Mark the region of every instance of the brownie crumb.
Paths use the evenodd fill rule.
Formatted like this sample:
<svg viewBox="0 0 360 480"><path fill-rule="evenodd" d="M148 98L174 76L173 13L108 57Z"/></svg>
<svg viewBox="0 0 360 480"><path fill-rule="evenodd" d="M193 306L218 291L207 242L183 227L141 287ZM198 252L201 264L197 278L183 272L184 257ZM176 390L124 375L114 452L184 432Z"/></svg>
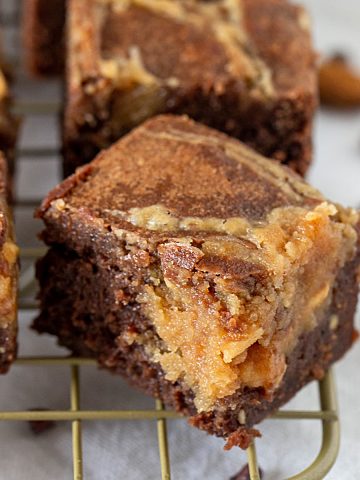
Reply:
<svg viewBox="0 0 360 480"><path fill-rule="evenodd" d="M251 480L249 467L247 463L239 472L230 478L230 480ZM263 477L263 472L261 468L259 468L259 474L261 480Z"/></svg>
<svg viewBox="0 0 360 480"><path fill-rule="evenodd" d="M252 439L262 437L259 431L255 429L251 428L240 428L233 432L227 437L227 441L224 447L225 450L230 450L233 446L238 446L243 449L247 449L250 446Z"/></svg>
<svg viewBox="0 0 360 480"><path fill-rule="evenodd" d="M352 333L352 342L353 344L357 342L359 340L360 336L360 332L358 330L354 329Z"/></svg>
<svg viewBox="0 0 360 480"><path fill-rule="evenodd" d="M356 72L352 67L346 55L341 53L337 53L323 61L319 71L319 85L321 104L337 108L351 108L360 107L360 72Z"/></svg>
<svg viewBox="0 0 360 480"><path fill-rule="evenodd" d="M52 420L30 420L28 423L31 431L36 435L39 435L44 433L45 432L54 428L56 424L56 422ZM33 408L28 410L34 412L39 411L37 412L45 411L49 411L48 409L40 408Z"/></svg>

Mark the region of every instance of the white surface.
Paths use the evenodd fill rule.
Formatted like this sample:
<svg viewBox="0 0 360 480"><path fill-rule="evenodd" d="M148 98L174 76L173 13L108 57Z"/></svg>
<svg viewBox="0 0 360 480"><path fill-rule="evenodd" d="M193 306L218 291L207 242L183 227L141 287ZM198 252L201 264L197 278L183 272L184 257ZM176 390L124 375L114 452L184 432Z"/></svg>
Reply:
<svg viewBox="0 0 360 480"><path fill-rule="evenodd" d="M84 422L85 480L113 480L123 478L129 480L160 479L155 423ZM316 129L316 160L310 176L312 183L334 200L353 206L360 206L360 112L342 114L322 111L318 115ZM25 423L0 423L0 480L72 479L71 442L71 429L69 424L59 422L55 429L35 438ZM226 480L241 468L246 461L245 453L235 449L226 453L222 451L223 441L210 437L187 426L185 420L168 422L172 472L174 480ZM321 425L317 422L284 422L268 420L261 425L263 439L257 442L260 464L266 473L265 480L279 480L297 472L310 463L319 447ZM360 384L359 380L360 349L358 344L336 368L336 373L341 413L342 436L340 456L332 472L327 476L327 480L352 480L360 478ZM23 409L38 407L61 409L69 407L68 389L70 372L65 368L16 367L6 376L0 378L0 408ZM317 43L323 52L341 49L349 52L360 66L360 1L306 0L314 15ZM153 408L153 401L132 390L120 379L86 366L82 371L81 382L82 408ZM49 163L39 161L20 164L18 184L23 196L40 196L56 183L56 163L53 158ZM20 354L60 353L51 337L39 337L28 330L31 314L22 314L20 320ZM25 146L58 142L48 117L30 119L24 125L21 142ZM34 232L41 227L31 219L31 210L17 213L19 237L22 244L30 245L34 243ZM17 88L19 95L26 97L31 91L31 97L52 98L58 95L57 85L27 85L21 79ZM312 384L301 392L286 408L317 409L316 385ZM43 175L39 180L39 166Z"/></svg>

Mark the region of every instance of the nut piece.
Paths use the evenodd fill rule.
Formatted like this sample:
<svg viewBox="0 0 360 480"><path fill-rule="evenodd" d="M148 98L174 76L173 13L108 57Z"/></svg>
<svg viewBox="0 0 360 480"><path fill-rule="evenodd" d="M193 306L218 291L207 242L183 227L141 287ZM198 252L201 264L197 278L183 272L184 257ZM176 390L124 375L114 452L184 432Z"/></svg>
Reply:
<svg viewBox="0 0 360 480"><path fill-rule="evenodd" d="M230 478L230 480L250 480L250 475L249 466L247 465L245 465L239 472ZM263 472L259 467L259 474L261 480L263 477Z"/></svg>
<svg viewBox="0 0 360 480"><path fill-rule="evenodd" d="M335 330L336 330L339 324L339 319L338 315L331 315L330 320L329 327L330 325L330 330L334 331Z"/></svg>
<svg viewBox="0 0 360 480"><path fill-rule="evenodd" d="M339 108L349 108L360 107L360 73L355 72L348 63L345 57L341 55L336 55L324 61L319 70L319 85L321 104Z"/></svg>
<svg viewBox="0 0 360 480"><path fill-rule="evenodd" d="M28 423L31 430L35 435L39 435L55 427L56 423L55 421L49 420L30 420ZM48 411L48 409L42 408L31 408L33 409L29 409L29 411L40 411L38 412L44 411Z"/></svg>
<svg viewBox="0 0 360 480"><path fill-rule="evenodd" d="M239 412L238 416L238 420L241 425L245 425L246 423L246 413L244 409L241 409Z"/></svg>

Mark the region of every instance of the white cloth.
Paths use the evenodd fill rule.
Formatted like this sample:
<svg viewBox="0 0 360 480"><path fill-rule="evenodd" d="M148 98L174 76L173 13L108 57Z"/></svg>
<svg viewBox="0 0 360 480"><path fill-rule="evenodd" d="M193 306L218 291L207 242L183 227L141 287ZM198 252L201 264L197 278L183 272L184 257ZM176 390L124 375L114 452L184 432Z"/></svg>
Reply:
<svg viewBox="0 0 360 480"><path fill-rule="evenodd" d="M160 473L155 422L83 422L85 474L87 480L113 480L123 478L129 480L159 479ZM311 182L331 199L353 206L360 206L360 111L345 113L321 111L316 121L316 160L310 175ZM30 431L26 422L0 422L0 480L23 480L72 479L71 424L59 422L56 428L36 438ZM188 426L185 420L168 421L170 453L173 478L177 480L226 480L246 463L246 454L238 449L226 453L222 450L223 441L209 436ZM320 441L320 423L316 421L291 421L269 420L260 425L263 436L257 443L260 464L266 473L265 480L278 480L296 473L309 464L318 452ZM0 409L26 409L40 407L55 409L69 408L69 370L64 367L25 367L15 366L8 375L0 378ZM360 349L358 344L336 368L336 375L341 414L341 449L336 465L328 476L328 480L355 480L360 476L360 384L359 379ZM334 0L306 0L314 17L317 44L324 53L339 49L350 53L352 59L360 65L360 4L357 0L338 2ZM121 379L85 366L81 372L81 404L83 408L153 408L154 402L130 388ZM21 162L19 166L18 188L22 196L40 196L56 183L57 168L55 159L47 161ZM39 337L28 329L31 314L21 314L20 355L32 355L66 353L56 348L53 338L45 336ZM22 133L22 145L51 145L58 141L54 131L54 122L44 115L26 120ZM29 82L22 78L18 81L17 92L22 98L47 99L59 98L59 89L56 83ZM31 219L31 210L17 212L19 241L24 245L32 245L40 224ZM318 409L316 384L312 384L301 392L286 408L301 409Z"/></svg>

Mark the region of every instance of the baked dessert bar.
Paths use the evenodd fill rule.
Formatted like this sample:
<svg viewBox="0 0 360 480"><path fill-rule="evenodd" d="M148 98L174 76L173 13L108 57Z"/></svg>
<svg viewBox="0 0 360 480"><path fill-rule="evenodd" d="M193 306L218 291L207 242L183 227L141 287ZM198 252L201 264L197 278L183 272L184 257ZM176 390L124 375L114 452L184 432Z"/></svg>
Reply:
<svg viewBox="0 0 360 480"><path fill-rule="evenodd" d="M302 175L307 170L311 156L311 125L317 98L315 58L309 31L309 20L304 9L282 0L68 0L66 104L64 118L64 175L72 173L76 167L91 160L103 148L107 147L145 119L160 113L186 114L199 121L240 139L260 152L290 166Z"/></svg>
<svg viewBox="0 0 360 480"><path fill-rule="evenodd" d="M79 355L94 355L102 366L123 375L146 392L159 398L169 407L190 416L193 425L227 439L229 445L247 446L255 431L253 425L282 405L310 380L321 377L330 364L342 356L352 343L354 310L357 298L359 275L359 214L355 211L332 204L289 169L259 155L237 140L183 117L164 115L147 121L63 182L48 195L38 212L46 226L41 238L50 246L49 252L37 265L37 275L40 285L41 312L34 324L36 330L56 335L61 343Z"/></svg>
<svg viewBox="0 0 360 480"><path fill-rule="evenodd" d="M12 185L15 168L15 148L19 123L19 120L11 113L10 108L11 100L7 80L4 74L0 67L0 152L3 152L7 163L7 176L6 186L8 195L8 199L11 199L12 193ZM4 184L3 180L0 184Z"/></svg>
<svg viewBox="0 0 360 480"><path fill-rule="evenodd" d="M23 42L25 57L25 62L27 69L32 75L39 76L50 76L63 74L64 68L64 64L65 50L64 46L65 14L66 0L26 0L22 2L23 14Z"/></svg>
<svg viewBox="0 0 360 480"><path fill-rule="evenodd" d="M14 242L14 234L12 216L7 201L9 188L8 187L7 164L5 160L4 155L0 152L0 373L5 373L16 355L17 319L17 289L18 267L18 249Z"/></svg>
<svg viewBox="0 0 360 480"><path fill-rule="evenodd" d="M9 205L13 196L13 179L15 167L15 146L18 128L18 119L13 116L10 111L10 96L6 76L0 68L0 374L6 372L16 355L17 343L17 291L18 269L18 249L14 242L14 231L12 215Z"/></svg>

